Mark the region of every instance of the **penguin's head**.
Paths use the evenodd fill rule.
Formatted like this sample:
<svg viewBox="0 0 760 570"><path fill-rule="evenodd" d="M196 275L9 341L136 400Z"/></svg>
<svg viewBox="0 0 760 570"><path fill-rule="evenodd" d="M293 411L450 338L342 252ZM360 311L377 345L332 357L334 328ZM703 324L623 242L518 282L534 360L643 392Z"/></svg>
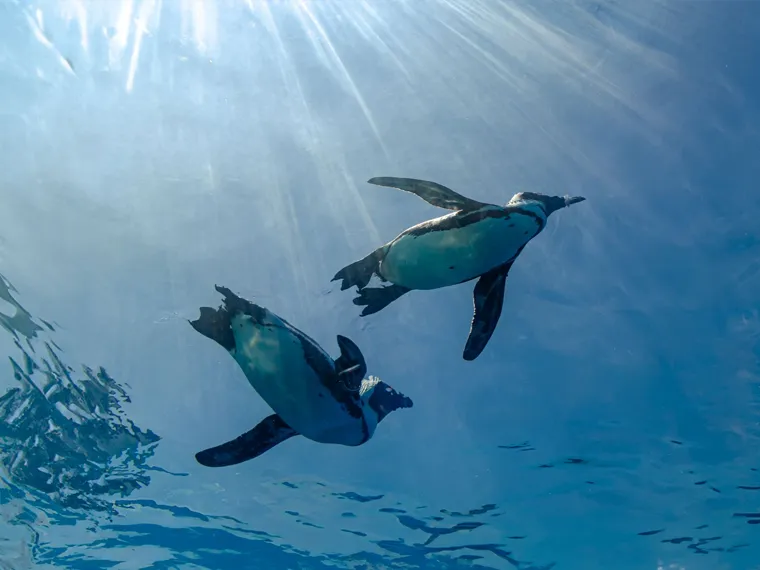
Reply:
<svg viewBox="0 0 760 570"><path fill-rule="evenodd" d="M560 197L547 195L533 192L521 192L514 195L508 204L512 206L527 205L533 205L539 207L547 218L551 214L556 211L576 203L584 201L586 197L577 196L573 197L569 196Z"/></svg>
<svg viewBox="0 0 760 570"><path fill-rule="evenodd" d="M413 407L413 401L376 377L371 376L362 383L360 396L365 405L364 412L370 434L374 433L376 426L389 414L397 409Z"/></svg>
<svg viewBox="0 0 760 570"><path fill-rule="evenodd" d="M362 353L357 345L347 337L337 335L337 342L341 352L340 357L335 360L335 366L341 382L350 389L358 390L367 371L366 363Z"/></svg>

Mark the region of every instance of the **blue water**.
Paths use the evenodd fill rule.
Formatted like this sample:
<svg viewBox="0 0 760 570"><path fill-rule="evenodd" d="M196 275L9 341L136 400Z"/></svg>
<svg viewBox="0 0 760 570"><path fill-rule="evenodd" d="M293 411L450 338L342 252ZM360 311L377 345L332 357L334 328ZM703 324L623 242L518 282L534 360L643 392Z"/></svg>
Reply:
<svg viewBox="0 0 760 570"><path fill-rule="evenodd" d="M0 339L8 360L0 377L0 568L169 569L455 568L540 570L755 570L760 563L760 189L760 3L712 1L282 0L0 0ZM193 454L243 433L271 413L224 351L188 326L201 306L218 306L217 283L286 317L336 356L335 334L347 335L361 347L371 372L414 399L415 407L389 415L368 443L352 448L293 438L252 461L220 470L200 467ZM485 352L473 363L460 358L472 315L472 284L406 295L376 315L361 318L350 293L329 282L335 272L417 223L445 213L409 194L365 183L375 175L432 179L477 200L503 204L519 191L582 195L588 200L551 216L546 230L528 245L510 272L502 319Z"/></svg>

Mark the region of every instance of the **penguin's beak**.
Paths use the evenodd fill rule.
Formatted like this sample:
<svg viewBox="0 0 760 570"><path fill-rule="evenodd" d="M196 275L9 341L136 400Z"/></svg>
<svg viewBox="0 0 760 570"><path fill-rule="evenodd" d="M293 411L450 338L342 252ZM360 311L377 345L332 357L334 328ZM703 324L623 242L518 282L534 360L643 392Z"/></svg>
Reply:
<svg viewBox="0 0 760 570"><path fill-rule="evenodd" d="M558 210L580 202L584 201L586 197L576 196L575 197L567 196L562 197L556 196L547 196L542 199L547 216Z"/></svg>
<svg viewBox="0 0 760 570"><path fill-rule="evenodd" d="M585 197L579 196L572 197L568 196L564 197L565 202L565 206L569 206L573 204L585 201Z"/></svg>

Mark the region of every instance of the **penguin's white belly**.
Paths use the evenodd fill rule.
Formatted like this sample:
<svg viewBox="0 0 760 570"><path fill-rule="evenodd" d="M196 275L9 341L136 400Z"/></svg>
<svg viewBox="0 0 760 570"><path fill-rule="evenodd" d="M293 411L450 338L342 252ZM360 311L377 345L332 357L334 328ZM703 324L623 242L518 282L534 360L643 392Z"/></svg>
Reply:
<svg viewBox="0 0 760 570"><path fill-rule="evenodd" d="M509 218L486 218L460 228L428 232L418 236L408 233L403 234L390 244L389 249L380 265L380 271L383 277L392 283L412 289L433 289L453 285L478 276L506 262L516 255L520 248L535 235L538 228L535 219L529 216L512 214ZM454 213L439 219L458 215Z"/></svg>
<svg viewBox="0 0 760 570"><path fill-rule="evenodd" d="M232 327L237 347L233 355L249 382L256 391L285 422L305 437L323 443L337 443L347 445L358 445L363 439L362 418L352 418L340 403L335 400L314 371L305 360L301 342L294 334L281 326L268 326L255 323L248 315L235 315L232 319Z"/></svg>

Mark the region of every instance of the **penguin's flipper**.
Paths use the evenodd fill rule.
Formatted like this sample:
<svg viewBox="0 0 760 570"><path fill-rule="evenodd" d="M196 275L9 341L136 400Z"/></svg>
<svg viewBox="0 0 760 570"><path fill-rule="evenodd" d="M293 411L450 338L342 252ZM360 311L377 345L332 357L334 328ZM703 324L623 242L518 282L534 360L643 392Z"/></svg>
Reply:
<svg viewBox="0 0 760 570"><path fill-rule="evenodd" d="M351 264L338 271L331 281L342 280L341 287L342 291L352 286L356 286L360 290L367 286L372 277L378 270L385 253L385 248L381 247L368 255L362 259Z"/></svg>
<svg viewBox="0 0 760 570"><path fill-rule="evenodd" d="M416 195L432 205L451 210L472 210L480 208L486 204L466 197L440 184L430 181L408 178L384 177L373 177L367 182L375 185L395 188L412 193Z"/></svg>
<svg viewBox="0 0 760 570"><path fill-rule="evenodd" d="M273 414L260 422L257 426L233 440L215 447L204 450L195 455L197 461L202 465L209 467L221 467L235 465L253 459L286 440L299 433L285 423L277 414Z"/></svg>
<svg viewBox="0 0 760 570"><path fill-rule="evenodd" d="M352 390L358 390L367 371L366 361L359 347L352 341L348 338L341 335L337 335L337 341L341 352L341 356L335 360L335 368L341 383Z"/></svg>
<svg viewBox="0 0 760 570"><path fill-rule="evenodd" d="M498 323L502 310L506 281L510 269L515 260L513 260L500 266L481 276L476 283L473 296L474 302L474 313L469 334L463 354L463 358L468 361L472 361L478 357L489 341Z"/></svg>
<svg viewBox="0 0 760 570"><path fill-rule="evenodd" d="M405 287L396 284L388 286L374 288L367 288L360 290L359 295L353 299L353 304L365 307L360 316L365 316L376 313L384 308L392 302L411 290Z"/></svg>

